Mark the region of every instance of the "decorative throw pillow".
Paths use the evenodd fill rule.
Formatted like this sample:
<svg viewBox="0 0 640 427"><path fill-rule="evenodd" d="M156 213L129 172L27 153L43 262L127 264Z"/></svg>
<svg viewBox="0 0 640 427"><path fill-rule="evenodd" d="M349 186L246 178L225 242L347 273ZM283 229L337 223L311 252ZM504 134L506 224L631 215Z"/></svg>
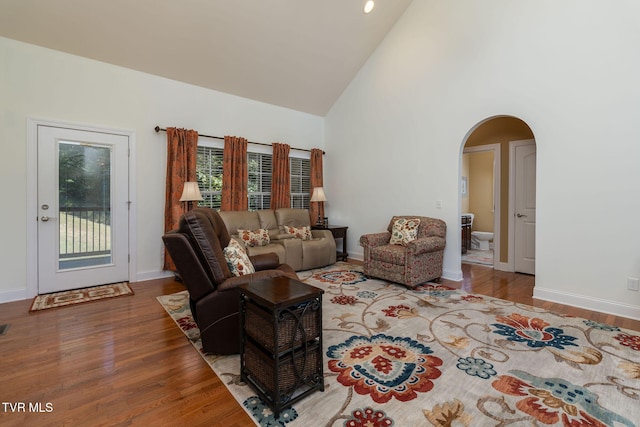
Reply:
<svg viewBox="0 0 640 427"><path fill-rule="evenodd" d="M235 276L240 276L255 273L255 269L248 256L241 244L235 240L231 239L228 246L222 250L223 252L231 273Z"/></svg>
<svg viewBox="0 0 640 427"><path fill-rule="evenodd" d="M304 240L310 240L313 238L310 226L296 227L284 226L286 234L290 234L297 238Z"/></svg>
<svg viewBox="0 0 640 427"><path fill-rule="evenodd" d="M244 242L246 246L254 247L259 246L267 246L270 242L270 238L268 230L265 229L251 230L238 229L237 232L240 239Z"/></svg>
<svg viewBox="0 0 640 427"><path fill-rule="evenodd" d="M410 241L417 239L417 233L420 222L420 218L412 218L408 219L400 218L394 221L391 234L390 244L406 246Z"/></svg>

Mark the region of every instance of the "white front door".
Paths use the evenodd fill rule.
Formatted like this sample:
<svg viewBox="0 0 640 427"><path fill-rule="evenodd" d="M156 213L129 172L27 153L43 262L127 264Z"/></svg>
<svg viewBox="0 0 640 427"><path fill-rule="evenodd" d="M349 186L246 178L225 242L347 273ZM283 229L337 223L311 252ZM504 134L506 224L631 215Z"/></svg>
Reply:
<svg viewBox="0 0 640 427"><path fill-rule="evenodd" d="M514 144L515 174L514 248L515 254L514 265L515 271L528 274L535 274L535 247L536 225L536 148L535 141L531 140L526 142Z"/></svg>
<svg viewBox="0 0 640 427"><path fill-rule="evenodd" d="M128 260L129 256L129 221L128 166L129 139L126 135L42 125L37 125L37 197L38 293L43 294L129 280Z"/></svg>

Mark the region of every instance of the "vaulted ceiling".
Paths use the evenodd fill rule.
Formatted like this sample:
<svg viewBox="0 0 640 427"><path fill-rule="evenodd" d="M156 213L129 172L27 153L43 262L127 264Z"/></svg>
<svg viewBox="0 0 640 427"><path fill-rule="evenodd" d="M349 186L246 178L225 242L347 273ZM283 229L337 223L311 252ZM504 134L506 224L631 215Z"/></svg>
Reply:
<svg viewBox="0 0 640 427"><path fill-rule="evenodd" d="M324 116L412 0L376 0L375 10L367 15L362 12L365 0L35 0L0 0L0 36L17 40L275 105Z"/></svg>

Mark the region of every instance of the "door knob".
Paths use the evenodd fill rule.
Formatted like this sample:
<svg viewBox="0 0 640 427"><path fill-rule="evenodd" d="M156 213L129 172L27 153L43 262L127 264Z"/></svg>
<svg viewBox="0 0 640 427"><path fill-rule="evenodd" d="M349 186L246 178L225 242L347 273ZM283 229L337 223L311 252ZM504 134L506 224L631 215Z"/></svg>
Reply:
<svg viewBox="0 0 640 427"><path fill-rule="evenodd" d="M42 222L46 222L50 220L51 219L47 216L42 216L41 219Z"/></svg>
<svg viewBox="0 0 640 427"><path fill-rule="evenodd" d="M526 217L526 215L518 213L518 214L515 215L519 218L524 217Z"/></svg>

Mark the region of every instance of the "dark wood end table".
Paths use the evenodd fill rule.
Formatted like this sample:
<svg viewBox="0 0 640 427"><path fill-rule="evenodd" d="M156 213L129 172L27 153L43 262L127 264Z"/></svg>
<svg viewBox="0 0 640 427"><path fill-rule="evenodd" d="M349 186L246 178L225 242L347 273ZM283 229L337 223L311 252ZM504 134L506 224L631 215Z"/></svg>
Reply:
<svg viewBox="0 0 640 427"><path fill-rule="evenodd" d="M342 251L337 251L336 257L338 261L346 261L348 257L347 248L347 234L348 226L335 225L323 226L315 225L317 226L312 226L312 230L329 230L332 234L335 239L342 239Z"/></svg>
<svg viewBox="0 0 640 427"><path fill-rule="evenodd" d="M279 417L280 412L316 390L324 391L322 340L322 290L285 276L281 276L240 285L240 337L241 379L250 386L274 412L275 418Z"/></svg>

